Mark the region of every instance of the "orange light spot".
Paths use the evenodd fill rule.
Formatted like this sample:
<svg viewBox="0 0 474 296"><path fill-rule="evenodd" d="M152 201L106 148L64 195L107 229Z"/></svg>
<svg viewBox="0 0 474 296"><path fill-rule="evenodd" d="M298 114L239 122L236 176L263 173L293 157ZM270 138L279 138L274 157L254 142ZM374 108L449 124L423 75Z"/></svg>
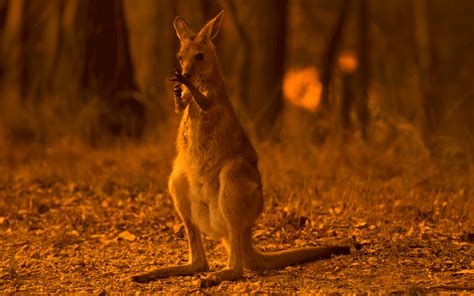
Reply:
<svg viewBox="0 0 474 296"><path fill-rule="evenodd" d="M342 71L352 73L350 72L354 72L357 69L358 65L358 60L356 56L353 52L349 51L347 51L341 53L338 59L338 66Z"/></svg>
<svg viewBox="0 0 474 296"><path fill-rule="evenodd" d="M318 72L315 67L307 67L307 68L291 70L286 73L284 78L283 87L284 94L287 100L293 104L307 109L313 111L316 109L319 104L322 88L319 78Z"/></svg>

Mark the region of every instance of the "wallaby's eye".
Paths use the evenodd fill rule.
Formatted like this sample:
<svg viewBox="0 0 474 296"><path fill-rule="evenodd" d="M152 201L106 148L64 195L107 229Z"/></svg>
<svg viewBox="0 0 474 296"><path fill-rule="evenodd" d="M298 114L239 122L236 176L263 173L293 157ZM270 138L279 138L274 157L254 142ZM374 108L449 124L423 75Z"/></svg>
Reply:
<svg viewBox="0 0 474 296"><path fill-rule="evenodd" d="M199 53L195 55L195 59L198 60L203 60L204 56L203 53Z"/></svg>

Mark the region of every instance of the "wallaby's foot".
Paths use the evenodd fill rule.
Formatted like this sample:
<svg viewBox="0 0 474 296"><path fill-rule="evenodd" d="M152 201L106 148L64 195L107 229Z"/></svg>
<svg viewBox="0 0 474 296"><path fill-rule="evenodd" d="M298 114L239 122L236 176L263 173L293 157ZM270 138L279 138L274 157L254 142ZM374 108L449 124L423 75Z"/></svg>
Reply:
<svg viewBox="0 0 474 296"><path fill-rule="evenodd" d="M153 276L153 272L149 272L144 274L138 275L136 275L132 276L132 281L138 283L146 283L154 280L159 278L157 278Z"/></svg>
<svg viewBox="0 0 474 296"><path fill-rule="evenodd" d="M139 283L145 283L157 280L157 279L166 278L172 276L190 276L196 273L205 272L209 270L208 264L199 265L195 264L186 264L184 265L172 266L161 268L156 269L146 273L132 276L132 281Z"/></svg>
<svg viewBox="0 0 474 296"><path fill-rule="evenodd" d="M153 270L155 271L148 272L143 274L137 275L132 276L132 281L138 283L145 283L153 281L164 277L157 275L160 273L159 270Z"/></svg>
<svg viewBox="0 0 474 296"><path fill-rule="evenodd" d="M234 269L227 268L222 270L215 272L210 273L205 277L201 279L201 285L200 283L201 288L205 288L214 286L219 284L224 281L233 281L242 278L243 274L243 271Z"/></svg>

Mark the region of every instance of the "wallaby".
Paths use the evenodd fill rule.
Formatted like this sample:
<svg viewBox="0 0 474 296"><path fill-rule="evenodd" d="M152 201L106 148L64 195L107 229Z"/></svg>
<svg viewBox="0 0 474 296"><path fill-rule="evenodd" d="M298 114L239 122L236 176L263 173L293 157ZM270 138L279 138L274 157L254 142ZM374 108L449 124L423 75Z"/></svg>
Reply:
<svg viewBox="0 0 474 296"><path fill-rule="evenodd" d="M212 238L221 239L228 252L228 263L225 269L211 273L201 280L201 285L205 287L217 284L226 280L235 280L242 277L244 268L251 270L261 270L279 268L298 263L327 258L339 254L350 254L350 246L310 247L267 253L262 253L255 249L252 240L252 227L263 208L262 184L257 162L257 154L239 122L228 98L215 49L212 41L218 33L223 17L223 11L212 19L195 35L181 16L174 19L174 27L180 42L178 57L182 69L177 69L172 80L178 83L175 89L175 104L177 112L183 112L177 138L177 154L169 181L169 190L176 209L184 223L189 244L190 255L189 264L165 267L132 277L135 282L146 282L171 276L188 275L208 271L209 267L201 238L201 231ZM185 88L181 93L180 83Z"/></svg>

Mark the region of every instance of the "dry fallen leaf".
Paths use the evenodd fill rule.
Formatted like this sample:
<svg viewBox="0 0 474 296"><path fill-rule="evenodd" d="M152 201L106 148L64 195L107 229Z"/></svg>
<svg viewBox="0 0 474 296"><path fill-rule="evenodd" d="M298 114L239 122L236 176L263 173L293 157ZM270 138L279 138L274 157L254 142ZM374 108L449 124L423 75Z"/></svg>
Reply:
<svg viewBox="0 0 474 296"><path fill-rule="evenodd" d="M414 230L413 226L411 226L407 232L406 235L406 237L409 237L413 234Z"/></svg>
<svg viewBox="0 0 474 296"><path fill-rule="evenodd" d="M470 274L474 274L474 269L464 269L466 270L461 270L453 273L453 275L457 275Z"/></svg>
<svg viewBox="0 0 474 296"><path fill-rule="evenodd" d="M75 230L73 230L68 232L65 234L72 236L79 236L79 232Z"/></svg>
<svg viewBox="0 0 474 296"><path fill-rule="evenodd" d="M137 237L128 231L124 231L122 232L118 235L118 239L119 238L129 241L134 241L136 238Z"/></svg>
<svg viewBox="0 0 474 296"><path fill-rule="evenodd" d="M355 223L355 227L358 228L364 228L367 224L367 222L365 221L359 221Z"/></svg>
<svg viewBox="0 0 474 296"><path fill-rule="evenodd" d="M373 265L377 263L378 259L375 257L370 257L366 260L370 263L369 264Z"/></svg>
<svg viewBox="0 0 474 296"><path fill-rule="evenodd" d="M175 224L174 226L173 224L172 230L173 228L173 233L176 234L178 234L181 230L182 229L184 228L183 224Z"/></svg>

